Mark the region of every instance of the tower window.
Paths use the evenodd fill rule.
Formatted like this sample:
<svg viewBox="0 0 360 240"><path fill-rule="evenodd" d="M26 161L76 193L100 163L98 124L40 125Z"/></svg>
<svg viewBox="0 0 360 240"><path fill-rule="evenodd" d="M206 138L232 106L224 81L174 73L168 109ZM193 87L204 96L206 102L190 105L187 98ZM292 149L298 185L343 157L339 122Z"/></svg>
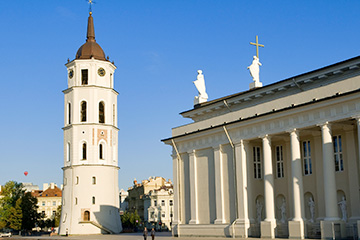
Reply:
<svg viewBox="0 0 360 240"><path fill-rule="evenodd" d="M76 184L79 184L79 178L80 177L76 176Z"/></svg>
<svg viewBox="0 0 360 240"><path fill-rule="evenodd" d="M105 106L104 102L100 102L99 105L99 123L105 123L105 115L104 110L105 112Z"/></svg>
<svg viewBox="0 0 360 240"><path fill-rule="evenodd" d="M96 182L96 177L94 175L92 178L92 184L94 184L95 186Z"/></svg>
<svg viewBox="0 0 360 240"><path fill-rule="evenodd" d="M75 198L75 205L79 204L78 203L78 198Z"/></svg>
<svg viewBox="0 0 360 240"><path fill-rule="evenodd" d="M88 83L88 69L82 69L81 73L82 73L81 77L82 81L82 85L87 85Z"/></svg>
<svg viewBox="0 0 360 240"><path fill-rule="evenodd" d="M67 144L67 161L69 162L71 159L71 151L70 153L71 149L70 151L71 147L71 146L69 142Z"/></svg>
<svg viewBox="0 0 360 240"><path fill-rule="evenodd" d="M68 103L68 124L71 124L71 103Z"/></svg>
<svg viewBox="0 0 360 240"><path fill-rule="evenodd" d="M104 145L101 143L99 146L99 159L104 159Z"/></svg>
<svg viewBox="0 0 360 240"><path fill-rule="evenodd" d="M92 200L92 204L95 204L95 197L93 195Z"/></svg>
<svg viewBox="0 0 360 240"><path fill-rule="evenodd" d="M86 160L87 158L86 159L87 155L86 157L87 152L87 148L86 143L83 143L82 148L82 160Z"/></svg>
<svg viewBox="0 0 360 240"><path fill-rule="evenodd" d="M86 122L87 108L87 103L84 101L82 101L81 104L81 122Z"/></svg>

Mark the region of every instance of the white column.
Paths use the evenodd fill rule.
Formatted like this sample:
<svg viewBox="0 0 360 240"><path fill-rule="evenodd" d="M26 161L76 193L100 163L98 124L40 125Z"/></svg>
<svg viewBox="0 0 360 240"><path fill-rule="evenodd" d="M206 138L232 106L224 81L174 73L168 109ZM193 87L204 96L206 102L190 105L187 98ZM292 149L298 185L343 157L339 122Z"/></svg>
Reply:
<svg viewBox="0 0 360 240"><path fill-rule="evenodd" d="M274 181L272 164L272 160L271 141L269 136L265 135L262 139L263 147L264 174L264 184L265 206L265 220L261 224L261 238L275 238L275 233L276 223L275 219L274 198Z"/></svg>
<svg viewBox="0 0 360 240"><path fill-rule="evenodd" d="M189 224L198 224L198 200L197 193L198 195L197 187L198 189L197 172L197 167L195 150L189 152L189 160L190 180L190 193L191 213L191 218L189 222Z"/></svg>
<svg viewBox="0 0 360 240"><path fill-rule="evenodd" d="M303 220L304 214L304 202L302 173L302 169L300 149L300 142L298 130L294 129L290 132L291 164L291 170L292 176L291 174L293 200L294 218L289 223L289 238L297 238L304 239L304 224Z"/></svg>
<svg viewBox="0 0 360 240"><path fill-rule="evenodd" d="M214 153L215 173L215 182L216 202L216 219L214 223L217 224L221 224L225 223L225 219L224 198L224 187L223 166L223 162L221 150L221 145L214 147L213 148Z"/></svg>
<svg viewBox="0 0 360 240"><path fill-rule="evenodd" d="M180 223L180 210L179 206L181 205L180 199L179 188L179 177L178 173L179 167L179 162L178 158L176 154L174 154L173 156L172 154L173 162L173 178L174 184L173 182L174 194L174 217L173 225L176 225Z"/></svg>
<svg viewBox="0 0 360 240"><path fill-rule="evenodd" d="M325 219L330 221L335 220L339 220L338 212L337 195L336 187L335 170L334 153L332 137L330 124L326 123L322 125L321 124L322 140L323 164L324 178L324 188L325 210Z"/></svg>
<svg viewBox="0 0 360 240"><path fill-rule="evenodd" d="M266 136L262 138L263 146L263 150L264 172L264 183L265 205L265 221L274 221L275 219L274 198L274 182L272 160L271 142L270 138L267 134Z"/></svg>
<svg viewBox="0 0 360 240"><path fill-rule="evenodd" d="M294 128L294 130L290 132L291 155L291 161L292 183L293 200L294 212L294 216L293 221L303 221L304 213L304 205L303 190L302 167L301 161L300 146L299 133Z"/></svg>
<svg viewBox="0 0 360 240"><path fill-rule="evenodd" d="M245 148L243 139L239 141L241 142L235 144L235 151L236 169L237 203L237 215L236 224L240 226L240 232L236 235L243 238L248 238L248 231L250 227L249 215L248 214L250 210L248 204L248 192L247 165L247 161Z"/></svg>

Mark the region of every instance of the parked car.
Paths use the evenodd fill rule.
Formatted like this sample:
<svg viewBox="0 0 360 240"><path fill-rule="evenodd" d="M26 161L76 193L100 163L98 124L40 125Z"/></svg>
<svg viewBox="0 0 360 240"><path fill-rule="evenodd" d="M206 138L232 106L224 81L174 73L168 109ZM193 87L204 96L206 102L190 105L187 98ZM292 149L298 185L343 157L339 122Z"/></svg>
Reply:
<svg viewBox="0 0 360 240"><path fill-rule="evenodd" d="M11 237L12 236L11 232L7 232L9 233L0 233L0 237Z"/></svg>

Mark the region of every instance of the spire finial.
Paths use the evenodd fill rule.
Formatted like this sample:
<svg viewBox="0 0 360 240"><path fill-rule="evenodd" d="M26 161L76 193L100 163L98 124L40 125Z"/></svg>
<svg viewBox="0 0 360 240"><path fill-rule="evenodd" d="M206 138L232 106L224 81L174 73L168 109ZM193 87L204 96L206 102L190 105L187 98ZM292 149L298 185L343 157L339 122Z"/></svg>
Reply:
<svg viewBox="0 0 360 240"><path fill-rule="evenodd" d="M92 12L92 4L96 3L92 0L85 0L88 1L89 5L89 13L91 16Z"/></svg>
<svg viewBox="0 0 360 240"><path fill-rule="evenodd" d="M86 39L87 43L89 41L95 41L95 34L93 20L91 9L91 5L93 2L92 0L88 0L90 4L90 10L88 19L87 34L87 41Z"/></svg>

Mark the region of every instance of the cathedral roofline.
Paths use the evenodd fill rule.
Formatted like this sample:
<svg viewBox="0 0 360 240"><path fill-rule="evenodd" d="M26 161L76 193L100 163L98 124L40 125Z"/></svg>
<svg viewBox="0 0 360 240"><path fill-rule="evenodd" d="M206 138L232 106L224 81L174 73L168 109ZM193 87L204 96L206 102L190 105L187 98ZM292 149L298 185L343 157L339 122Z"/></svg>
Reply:
<svg viewBox="0 0 360 240"><path fill-rule="evenodd" d="M353 94L360 93L360 88L353 91L348 92L344 93L339 93L332 96L327 97L320 99L315 99L311 101L296 105L292 105L284 108L271 111L260 114L256 114L252 116L245 118L241 118L237 120L223 123L218 125L208 127L203 129L199 129L195 131L189 132L185 132L185 134L182 134L163 139L161 141L167 144L173 145L169 141L173 139L177 139L183 137L195 134L195 133L199 133L222 127L241 122L250 121L250 120L270 115L275 114L280 112L284 112L293 109L300 108L306 106L315 104L326 101L343 97L352 95Z"/></svg>
<svg viewBox="0 0 360 240"><path fill-rule="evenodd" d="M253 99L258 99L264 96L277 93L277 92L289 89L290 88L298 88L300 84L301 86L315 81L318 79L322 79L330 76L336 74L343 73L346 71L351 70L360 66L360 56L356 57L352 58L327 66L308 72L291 77L262 87L249 90L237 93L220 98L210 101L195 105L194 108L180 113L184 118L192 118L193 115L208 111L210 107L211 108L215 107L215 105L224 105L223 102L229 100L228 105L235 104L239 104L250 101ZM227 107L225 106L217 106L216 109L220 107Z"/></svg>

